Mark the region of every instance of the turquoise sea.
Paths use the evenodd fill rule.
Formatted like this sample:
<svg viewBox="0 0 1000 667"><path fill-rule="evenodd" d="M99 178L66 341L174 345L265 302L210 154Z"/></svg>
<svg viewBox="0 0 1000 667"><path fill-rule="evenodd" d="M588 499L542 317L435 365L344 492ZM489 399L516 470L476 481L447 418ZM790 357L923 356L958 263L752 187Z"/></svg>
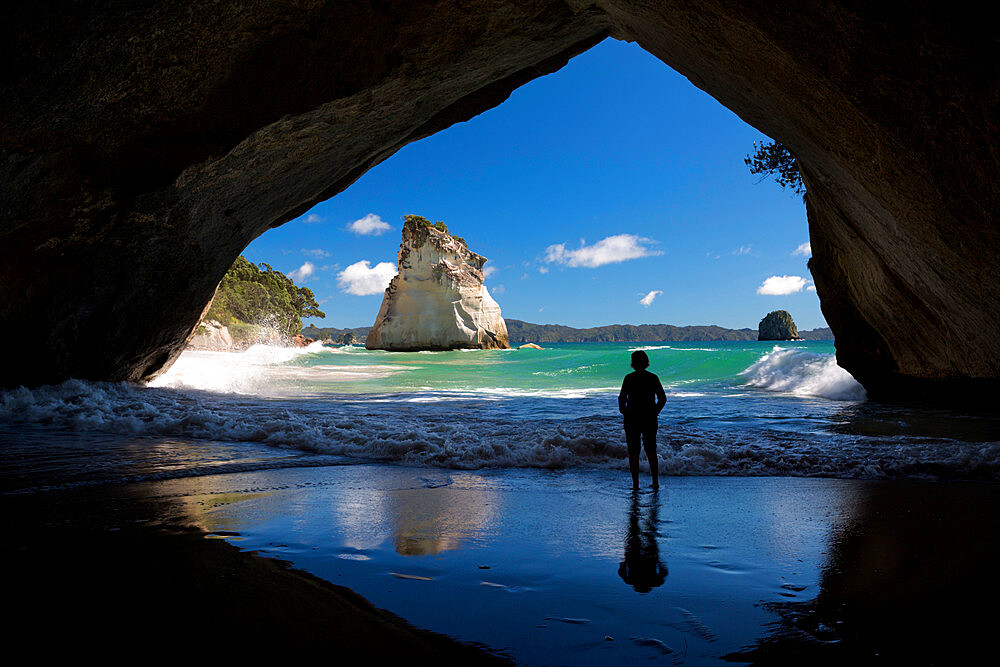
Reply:
<svg viewBox="0 0 1000 667"><path fill-rule="evenodd" d="M169 371L147 386L71 380L56 386L0 391L0 435L7 444L3 479L7 491L103 483L109 480L183 477L207 473L335 464L389 463L451 469L625 467L624 439L615 399L632 350L645 349L669 399L659 421L659 469L666 475L822 476L846 478L993 479L1000 477L1000 422L995 418L950 411L881 405L866 401L863 388L836 363L833 341L798 342L697 342L545 344L543 350L467 351L406 353L369 351L360 346L299 349L257 346L241 353L186 351Z"/></svg>

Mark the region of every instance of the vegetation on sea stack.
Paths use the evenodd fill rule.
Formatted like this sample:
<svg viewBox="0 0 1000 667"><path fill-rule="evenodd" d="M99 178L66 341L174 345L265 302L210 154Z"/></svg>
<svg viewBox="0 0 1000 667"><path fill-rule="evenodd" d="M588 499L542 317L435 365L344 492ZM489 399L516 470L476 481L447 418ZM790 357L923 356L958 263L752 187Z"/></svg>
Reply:
<svg viewBox="0 0 1000 667"><path fill-rule="evenodd" d="M261 329L270 329L279 337L290 338L302 331L302 316L325 317L325 313L321 311L313 293L309 288L296 286L292 280L266 263L254 265L241 255L223 277L211 307L204 319L216 319L228 327L236 340L244 340L258 336Z"/></svg>
<svg viewBox="0 0 1000 667"><path fill-rule="evenodd" d="M420 215L408 214L404 216L404 224L409 223L416 224L422 227L436 229L447 234L448 230L447 226L443 221L439 221L432 223L426 218Z"/></svg>

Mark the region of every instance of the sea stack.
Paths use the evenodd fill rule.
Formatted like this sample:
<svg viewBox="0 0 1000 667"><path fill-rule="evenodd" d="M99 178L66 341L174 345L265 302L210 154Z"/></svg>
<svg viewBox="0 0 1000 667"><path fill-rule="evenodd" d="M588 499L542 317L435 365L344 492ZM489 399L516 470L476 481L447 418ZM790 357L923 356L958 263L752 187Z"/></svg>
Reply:
<svg viewBox="0 0 1000 667"><path fill-rule="evenodd" d="M760 322L758 328L758 341L777 340L801 340L796 326L790 314L784 310L779 310L768 313Z"/></svg>
<svg viewBox="0 0 1000 667"><path fill-rule="evenodd" d="M498 304L491 296L484 284L483 266L488 259L470 251L464 239L449 234L444 222L431 223L421 216L407 215L404 219L401 244L398 254L398 272L386 290L377 318L366 340L366 348L399 351L471 349L509 349L508 332Z"/></svg>

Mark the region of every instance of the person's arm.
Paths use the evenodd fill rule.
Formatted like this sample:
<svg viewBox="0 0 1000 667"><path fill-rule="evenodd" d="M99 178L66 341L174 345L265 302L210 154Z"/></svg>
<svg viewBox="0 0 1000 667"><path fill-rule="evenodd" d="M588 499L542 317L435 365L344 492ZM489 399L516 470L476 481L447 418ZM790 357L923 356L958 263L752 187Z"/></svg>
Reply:
<svg viewBox="0 0 1000 667"><path fill-rule="evenodd" d="M620 393L618 397L619 409L620 413L624 415L626 411L627 403L627 393L626 389L627 379L627 375L623 382L622 387Z"/></svg>
<svg viewBox="0 0 1000 667"><path fill-rule="evenodd" d="M657 376L656 379L656 385L655 389L656 399L656 414L658 415L665 405L666 401L666 398L664 390Z"/></svg>

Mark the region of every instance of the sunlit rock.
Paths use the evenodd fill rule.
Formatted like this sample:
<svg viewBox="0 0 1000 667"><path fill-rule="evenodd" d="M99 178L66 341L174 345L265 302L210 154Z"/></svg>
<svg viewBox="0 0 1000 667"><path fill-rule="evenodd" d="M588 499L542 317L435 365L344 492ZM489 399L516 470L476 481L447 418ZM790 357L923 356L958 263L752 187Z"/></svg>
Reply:
<svg viewBox="0 0 1000 667"><path fill-rule="evenodd" d="M435 227L419 216L407 216L402 233L402 241L398 255L398 273L387 288L375 323L366 340L366 348L401 351L467 349L509 349L508 332L499 306L484 284L483 265L488 259L471 251L463 239L449 235L441 222Z"/></svg>
<svg viewBox="0 0 1000 667"><path fill-rule="evenodd" d="M188 343L188 349L219 351L231 351L234 347L234 340L228 328L216 320L207 320L200 323L194 335Z"/></svg>

